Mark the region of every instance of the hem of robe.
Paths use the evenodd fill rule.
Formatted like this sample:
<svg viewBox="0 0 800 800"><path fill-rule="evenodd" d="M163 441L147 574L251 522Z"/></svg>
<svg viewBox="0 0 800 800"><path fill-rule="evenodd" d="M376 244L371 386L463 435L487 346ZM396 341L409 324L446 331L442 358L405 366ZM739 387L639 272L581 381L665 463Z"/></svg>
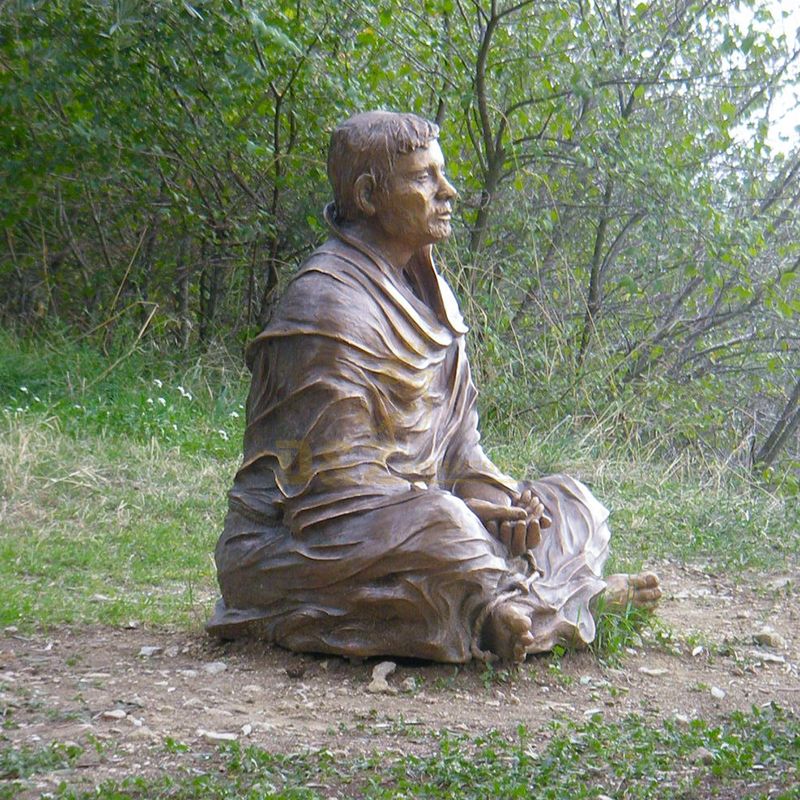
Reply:
<svg viewBox="0 0 800 800"><path fill-rule="evenodd" d="M532 553L538 572L533 572L524 560L497 556L500 547L459 499L446 495L462 506L474 529L463 534L479 551L476 560L486 557L487 577L478 575L479 569L459 575L460 564L454 557L451 575L441 582L445 566L441 554L430 562L441 566L428 574L420 567L412 579L450 610L450 619L441 618L438 632L420 615L417 627L410 615L393 625L386 625L380 613L399 601L382 584L380 557L369 560L370 578L359 582L358 574L344 577L330 597L322 592L317 603L307 599L314 586L292 586L287 594L264 591L264 605L227 605L224 591L206 628L209 633L224 639L247 637L260 638L298 652L315 652L357 657L388 656L418 658L451 663L466 663L479 654L480 632L473 629L482 609L501 593L515 589L513 600L526 608L535 640L527 652L546 652L557 645L582 646L594 640L595 624L589 604L606 588L601 574L607 557L610 534L607 524L608 512L581 482L562 474L520 484L535 490L554 521ZM268 587L270 566L266 560L263 569L251 563L248 578ZM453 604L466 602L469 609L451 609L446 594L450 590ZM274 521L263 526L264 535L276 536ZM394 576L395 565L388 559L385 571ZM298 546L286 530L286 547ZM458 542L460 531L451 529L450 535ZM403 514L387 510L400 523ZM252 527L255 521L237 514ZM297 557L297 552L286 552L286 557ZM480 536L475 534L474 523L480 528ZM464 586L473 583L466 595Z"/></svg>

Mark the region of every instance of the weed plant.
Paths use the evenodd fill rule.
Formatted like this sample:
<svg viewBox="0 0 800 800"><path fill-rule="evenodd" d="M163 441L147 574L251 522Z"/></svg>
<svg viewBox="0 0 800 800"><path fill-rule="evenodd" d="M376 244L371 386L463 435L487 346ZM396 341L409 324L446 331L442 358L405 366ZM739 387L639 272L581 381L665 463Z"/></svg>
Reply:
<svg viewBox="0 0 800 800"><path fill-rule="evenodd" d="M103 353L98 346L57 336L26 343L0 331L0 578L5 586L0 625L43 626L67 623L120 623L131 619L158 624L195 625L207 617L216 591L212 553L225 513L225 494L239 461L248 376L239 358L219 349L179 360L154 345ZM488 425L484 442L497 463L512 474L534 476L562 470L583 479L612 510L612 570L631 570L664 558L716 563L732 573L745 568L780 569L797 562L800 545L800 507L795 498L769 490L724 465L694 463L684 456L667 463L632 441L616 444L601 420L580 428L570 421L545 431L523 430L515 423ZM601 625L602 640L621 641L631 620L615 619Z"/></svg>
<svg viewBox="0 0 800 800"><path fill-rule="evenodd" d="M683 725L668 720L657 726L636 715L617 722L606 722L598 715L580 724L568 721L554 722L548 735L536 738L521 726L512 738L493 731L475 739L443 731L432 735L424 756L397 752L348 757L322 750L286 755L234 743L220 748L215 758L201 760L184 745L178 753L173 743L168 749L172 756L186 756L182 769L161 777L128 776L88 791L63 784L53 796L66 800L138 800L164 798L223 800L238 798L281 800L320 800L324 798L363 798L367 800L510 800L515 797L542 800L587 800L604 796L637 800L699 800L710 797L747 799L796 800L800 797L800 719L774 705L746 713L737 712L717 725L697 719ZM47 758L39 765L43 770L50 764ZM27 753L28 765L36 761Z"/></svg>

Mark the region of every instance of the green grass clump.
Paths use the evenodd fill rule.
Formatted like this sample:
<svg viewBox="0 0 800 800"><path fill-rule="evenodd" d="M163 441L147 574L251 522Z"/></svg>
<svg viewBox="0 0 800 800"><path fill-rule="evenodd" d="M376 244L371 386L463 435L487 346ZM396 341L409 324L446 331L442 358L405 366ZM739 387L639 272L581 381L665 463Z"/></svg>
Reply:
<svg viewBox="0 0 800 800"><path fill-rule="evenodd" d="M224 518L225 494L239 460L246 388L245 375L217 353L183 366L154 349L135 351L109 371L109 361L91 347L57 339L47 344L20 343L0 335L0 541L0 578L4 586L4 601L0 608L0 625L48 625L66 623L117 623L127 620L186 626L205 618L216 591L211 555Z"/></svg>
<svg viewBox="0 0 800 800"><path fill-rule="evenodd" d="M103 354L97 347L56 336L34 342L20 341L0 330L0 578L5 586L0 625L115 623L134 618L144 623L194 625L206 618L216 591L212 554L225 514L225 495L239 461L248 377L239 358L216 350L180 361L153 345ZM740 568L783 569L800 555L800 503L721 467L691 465L685 458L666 465L649 453L611 446L599 428L568 432L559 428L541 436L494 429L488 439L499 465L514 475L533 477L561 469L584 480L612 510L612 571L627 571L661 558L710 561L735 574ZM624 639L626 621L600 626L611 648Z"/></svg>
<svg viewBox="0 0 800 800"><path fill-rule="evenodd" d="M741 569L781 570L800 559L800 503L795 495L767 487L747 473L720 464L694 463L686 454L667 462L629 443L625 446L613 445L600 426L579 433L554 432L550 435L519 437L494 433L496 445L489 450L499 465L513 475L536 476L562 471L582 480L611 511L610 522L612 537L610 571L638 570L645 563L668 558L686 562L709 562L734 574Z"/></svg>
<svg viewBox="0 0 800 800"><path fill-rule="evenodd" d="M83 748L74 744L65 744L56 742L42 747L23 746L19 748L0 746L0 800L10 799L16 797L21 787L19 781L38 774L72 767L83 752Z"/></svg>
<svg viewBox="0 0 800 800"><path fill-rule="evenodd" d="M584 723L556 722L547 736L535 738L521 727L512 739L493 730L476 739L444 732L433 736L425 755L390 753L345 757L324 750L285 755L236 744L226 746L200 771L196 759L172 775L146 778L134 775L87 790L62 786L54 795L65 800L131 800L165 798L220 800L239 798L283 800L319 800L329 797L408 800L499 800L534 797L538 800L587 800L603 795L630 800L697 800L710 797L793 800L800 797L800 719L773 705L746 713L735 713L717 725L694 719L687 726L668 721L656 726L637 715L609 724L597 716Z"/></svg>

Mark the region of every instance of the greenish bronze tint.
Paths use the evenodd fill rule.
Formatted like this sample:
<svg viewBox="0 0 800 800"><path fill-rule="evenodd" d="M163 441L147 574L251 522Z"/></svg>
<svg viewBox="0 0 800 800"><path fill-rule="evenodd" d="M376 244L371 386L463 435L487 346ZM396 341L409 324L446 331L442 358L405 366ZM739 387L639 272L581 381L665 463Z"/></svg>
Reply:
<svg viewBox="0 0 800 800"><path fill-rule="evenodd" d="M328 162L335 200L324 212L332 236L299 268L263 332L248 346L247 359L252 373L242 464L229 495L229 512L215 552L222 597L207 630L221 637L258 636L293 650L359 657L386 655L461 663L473 658L518 660L561 644L582 645L594 639L591 602L608 587L601 573L609 550L608 512L580 482L561 474L530 482L511 479L496 468L480 448L475 389L465 351L465 326L452 291L433 264L431 246L448 236L455 190L445 176L437 126L413 115L373 111L350 119L334 130ZM654 604L660 594L656 577L649 575L610 577L608 599L612 603Z"/></svg>

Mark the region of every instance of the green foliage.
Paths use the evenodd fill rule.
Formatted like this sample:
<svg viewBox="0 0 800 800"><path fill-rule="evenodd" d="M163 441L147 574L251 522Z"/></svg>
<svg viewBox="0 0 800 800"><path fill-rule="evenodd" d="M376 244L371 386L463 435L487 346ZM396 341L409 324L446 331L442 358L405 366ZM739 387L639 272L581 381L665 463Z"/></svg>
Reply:
<svg viewBox="0 0 800 800"><path fill-rule="evenodd" d="M323 750L286 756L236 744L223 747L207 772L188 771L165 777L135 777L105 782L92 791L75 790L63 785L54 796L67 800L117 800L139 798L271 798L275 800L313 800L334 795L383 800L390 798L513 798L534 797L552 800L595 798L603 794L645 800L656 796L665 800L726 796L745 798L797 798L800 722L791 714L774 705L746 713L737 712L716 725L695 718L686 727L670 721L654 726L638 715L616 722L604 722L599 715L581 724L569 722L555 723L547 739L541 742L521 726L513 738L493 731L475 739L443 732L437 736L432 751L425 755L402 754L346 757Z"/></svg>
<svg viewBox="0 0 800 800"><path fill-rule="evenodd" d="M5 500L3 529L0 538L0 572L7 583L0 620L4 624L44 624L99 621L117 623L133 619L172 624L197 624L204 619L213 596L213 566L209 558L222 523L225 491L239 459L246 389L241 369L231 370L228 356L208 354L202 360L180 365L151 347L128 353L110 371L105 357L91 346L53 337L47 344L15 343L9 336L0 337L0 489Z"/></svg>
<svg viewBox="0 0 800 800"><path fill-rule="evenodd" d="M502 4L482 0L467 7L445 0L421 4L300 2L213 0L193 3L86 0L10 1L0 6L0 165L9 178L0 190L0 314L25 329L61 321L73 332L100 327L107 343L138 335L185 350L220 338L241 345L265 320L283 282L324 233L319 211L326 200L324 143L333 124L354 110L384 106L438 117L453 178L462 192L460 227L446 254L475 332L473 344L489 422L522 419L529 429L548 430L566 420L616 419L607 434L651 443L667 455L687 449L765 471L769 478L797 483L799 410L792 389L798 366L798 182L798 148L776 150L771 115L800 77L791 39L772 16L789 5L754 1L734 14L728 2Z"/></svg>
<svg viewBox="0 0 800 800"><path fill-rule="evenodd" d="M87 342L75 343L54 332L47 341L19 341L9 334L0 335L0 492L5 500L0 535L0 579L5 587L0 623L26 626L137 620L147 623L193 626L205 621L216 593L211 555L224 517L225 494L239 461L247 377L231 356L216 350L180 361L148 344L109 357ZM782 568L800 557L800 508L790 495L765 490L745 475L712 463L701 469L686 457L664 464L647 447L617 443L600 428L562 427L543 437L512 422L497 420L488 431L487 446L498 464L512 474L536 476L562 469L583 479L613 510L613 570L628 571L662 558L705 559L735 573L746 567ZM626 616L601 620L599 654L612 659L641 621Z"/></svg>
<svg viewBox="0 0 800 800"><path fill-rule="evenodd" d="M3 748L0 752L0 780L4 782L27 778L32 775L56 769L71 767L82 753L82 748L74 744L64 744L56 742L44 747ZM0 785L0 797L4 797L3 789Z"/></svg>

